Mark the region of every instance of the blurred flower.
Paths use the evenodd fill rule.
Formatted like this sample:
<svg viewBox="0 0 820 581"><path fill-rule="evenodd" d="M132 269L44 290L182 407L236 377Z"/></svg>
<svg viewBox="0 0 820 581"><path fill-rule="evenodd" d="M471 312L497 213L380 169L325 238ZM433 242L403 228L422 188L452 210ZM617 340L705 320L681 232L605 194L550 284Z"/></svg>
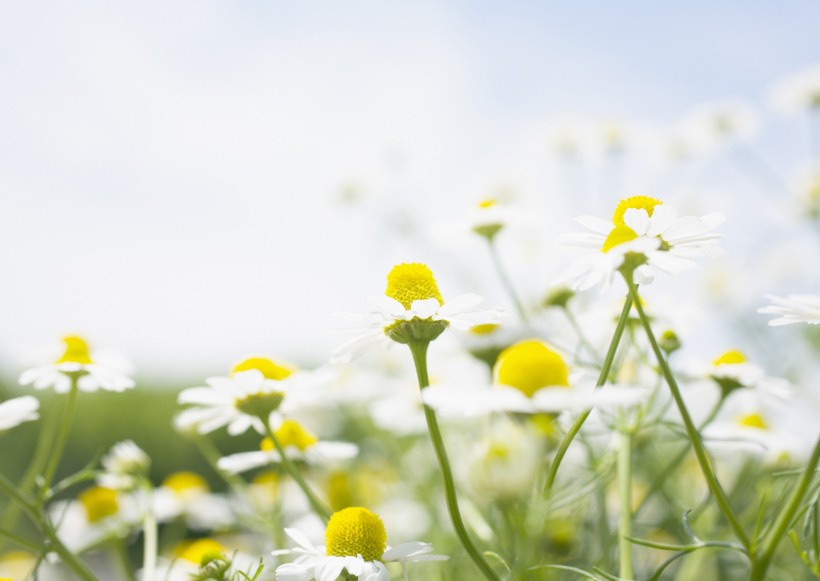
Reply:
<svg viewBox="0 0 820 581"><path fill-rule="evenodd" d="M213 377L206 380L207 386L194 387L183 390L178 397L178 404L193 404L197 406L184 410L175 418L176 428L183 430L195 427L202 435L227 425L228 434L237 435L252 427L261 434L265 433L265 421L271 421L271 415L280 410L281 406L295 405L308 399L306 374L264 358L254 357L235 365L230 377Z"/></svg>
<svg viewBox="0 0 820 581"><path fill-rule="evenodd" d="M0 403L0 433L15 427L24 422L37 420L39 416L37 412L39 408L39 401L32 396L22 396Z"/></svg>
<svg viewBox="0 0 820 581"><path fill-rule="evenodd" d="M150 466L150 457L131 440L125 440L114 445L101 461L104 472L97 478L97 482L104 487L119 490L128 490L137 486L139 478L145 476Z"/></svg>
<svg viewBox="0 0 820 581"><path fill-rule="evenodd" d="M302 461L310 465L315 464L319 465L351 459L357 455L359 449L356 445L344 442L321 441L299 423L294 420L287 419L274 432L289 459ZM218 462L218 467L230 473L239 473L255 468L281 462L281 457L270 438L264 438L261 443L259 451L238 453L223 457Z"/></svg>
<svg viewBox="0 0 820 581"><path fill-rule="evenodd" d="M513 205L495 198L486 198L478 203L469 213L466 220L468 226L471 231L489 240L493 240L497 234L507 226L523 219L522 215L514 209Z"/></svg>
<svg viewBox="0 0 820 581"><path fill-rule="evenodd" d="M592 232L590 233L566 234L559 238L561 243L598 250L578 262L561 277L561 283L565 282L580 290L588 289L600 283L605 287L609 286L618 270L622 268L630 256L634 261L636 282L647 285L654 278L652 267L670 273L677 273L696 266L691 258L702 255L716 255L719 251L717 242L721 235L710 232L724 221L720 214L710 214L699 218L692 216L679 217L674 209L664 205L660 200L644 196L634 196L621 200L616 208L611 222L592 216L581 216L575 220Z"/></svg>
<svg viewBox="0 0 820 581"><path fill-rule="evenodd" d="M24 371L19 378L19 384L24 385L32 384L35 389L43 389L53 387L56 393L66 393L70 391L72 383L72 377L76 377L78 389L82 391L91 392L96 391L101 388L108 391L121 392L134 386L134 381L128 377L111 368L94 363L90 354L88 345L84 339L78 336L66 336L63 340L65 344L65 349L62 355L53 364L41 366Z"/></svg>
<svg viewBox="0 0 820 581"><path fill-rule="evenodd" d="M140 513L137 497L104 487L94 486L84 490L77 495L76 500L54 502L49 508L52 521L56 523L57 534L69 550L76 553L81 553L111 538L123 538L136 529L140 521Z"/></svg>
<svg viewBox="0 0 820 581"><path fill-rule="evenodd" d="M198 539L182 541L173 549L173 559L162 559L155 573L155 579L160 579L164 581L218 581L224 579L237 579L244 578L237 575L235 571L254 571L260 559L243 552L233 551L224 546L220 541L209 537L204 537Z"/></svg>
<svg viewBox="0 0 820 581"><path fill-rule="evenodd" d="M284 529L286 533L299 546L295 549L274 551L274 555L294 554L298 556L294 562L280 565L276 568L276 576L278 581L335 581L344 571L366 581L389 581L390 576L383 562L398 561L404 570L407 562L420 561L447 560L447 556L431 555L432 547L429 543L417 542L404 543L393 548L387 548L387 537L385 529L380 517L363 507L350 507L334 513L328 522L325 533L325 546L316 547L298 530L291 528Z"/></svg>
<svg viewBox="0 0 820 581"><path fill-rule="evenodd" d="M204 478L193 472L183 471L170 474L155 491L152 496L152 505L158 521L165 522L181 518L192 528L198 530L209 530L229 526L232 522L232 514L228 501L220 495L212 494L208 485Z"/></svg>
<svg viewBox="0 0 820 581"><path fill-rule="evenodd" d="M365 316L350 314L349 318L359 323L362 334L337 348L332 354L331 363L346 362L360 355L374 345L386 342L388 338L401 343L419 340L431 341L437 337L449 326L466 330L476 325L499 322L500 314L496 311L481 311L473 309L483 300L479 296L472 294L460 295L445 304L431 271L426 265L418 263L397 264L388 275L385 296L373 297L370 301L378 308Z"/></svg>
<svg viewBox="0 0 820 581"><path fill-rule="evenodd" d="M802 112L820 108L820 66L815 65L783 79L772 88L772 99L776 108L785 112Z"/></svg>
<svg viewBox="0 0 820 581"><path fill-rule="evenodd" d="M769 326L779 326L796 323L820 324L820 295L790 295L785 298L770 295L766 296L775 304L765 307L758 310L759 313L779 315L779 317L769 321Z"/></svg>
<svg viewBox="0 0 820 581"><path fill-rule="evenodd" d="M747 104L736 100L721 101L700 106L687 116L684 122L684 131L691 135L693 140L705 147L715 147L731 141L748 138L754 135L759 125L758 116L754 109Z"/></svg>
<svg viewBox="0 0 820 581"><path fill-rule="evenodd" d="M509 420L505 420L493 425L491 431L475 446L470 455L469 466L469 483L480 498L505 499L520 498L531 492L541 466L543 455L542 439L522 426Z"/></svg>

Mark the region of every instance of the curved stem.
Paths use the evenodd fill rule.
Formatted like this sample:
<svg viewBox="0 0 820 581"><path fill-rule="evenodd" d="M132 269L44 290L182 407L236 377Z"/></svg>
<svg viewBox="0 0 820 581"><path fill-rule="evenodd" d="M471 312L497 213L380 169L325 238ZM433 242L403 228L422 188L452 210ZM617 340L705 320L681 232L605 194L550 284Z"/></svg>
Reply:
<svg viewBox="0 0 820 581"><path fill-rule="evenodd" d="M748 551L751 546L750 539L744 530L732 508L724 491L717 478L697 428L690 415L673 374L658 344L653 332L648 318L640 302L637 288L631 275L624 275L641 322L664 377L669 387L683 421L689 439L692 445L699 464L709 487L721 511L727 519L737 538Z"/></svg>
<svg viewBox="0 0 820 581"><path fill-rule="evenodd" d="M71 425L78 394L78 379L76 375L72 375L72 382L57 437L55 441L47 464L43 474L44 482L44 490L49 488L56 472L64 448L66 444L68 433Z"/></svg>
<svg viewBox="0 0 820 581"><path fill-rule="evenodd" d="M513 285L503 266L503 264L498 253L497 247L493 238L488 238L488 245L491 258L495 269L506 291L513 303L522 323L526 324L530 323L528 317L521 301L517 294Z"/></svg>
<svg viewBox="0 0 820 581"><path fill-rule="evenodd" d="M461 543L475 564L486 578L491 581L498 581L498 577L471 540L462 519L457 499L454 480L441 433L435 413L432 408L424 404L423 406L430 436L440 467L444 481L447 507L454 528ZM430 342L414 342L408 344L412 353L417 374L420 390L426 389L429 385L427 365L427 350Z"/></svg>
<svg viewBox="0 0 820 581"><path fill-rule="evenodd" d="M596 388L602 387L608 379L613 362L626 325L632 304L631 296L627 295L620 317L618 321L596 384ZM579 415L560 444L557 450L549 471L545 487L545 493L549 493L553 486L561 463L570 445L592 411L587 409Z"/></svg>
<svg viewBox="0 0 820 581"><path fill-rule="evenodd" d="M803 499L813 480L815 471L820 461L820 438L818 438L811 456L800 480L793 490L785 509L780 512L774 526L766 537L758 558L754 561L750 578L751 581L757 581L765 579L765 575L771 560L781 540L798 510Z"/></svg>
<svg viewBox="0 0 820 581"><path fill-rule="evenodd" d="M316 496L302 476L299 470L290 460L286 455L284 448L267 421L264 421L267 434L272 441L281 459L281 463L306 496L314 512L326 523L330 519L331 513L330 509Z"/></svg>
<svg viewBox="0 0 820 581"><path fill-rule="evenodd" d="M619 577L625 580L629 580L634 578L632 546L630 539L632 535L632 435L627 432L621 432L619 445L617 470L620 507L619 508L619 552L620 560Z"/></svg>

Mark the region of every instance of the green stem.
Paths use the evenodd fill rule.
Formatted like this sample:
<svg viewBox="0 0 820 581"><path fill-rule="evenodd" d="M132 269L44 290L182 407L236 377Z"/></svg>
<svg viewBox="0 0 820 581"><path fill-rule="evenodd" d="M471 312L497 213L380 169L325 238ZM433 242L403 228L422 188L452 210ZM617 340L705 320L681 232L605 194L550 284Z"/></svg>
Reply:
<svg viewBox="0 0 820 581"><path fill-rule="evenodd" d="M10 531L4 529L0 529L0 537L7 539L21 547L29 550L34 553L38 553L42 549L41 545L28 540Z"/></svg>
<svg viewBox="0 0 820 581"><path fill-rule="evenodd" d="M730 504L727 497L716 476L709 457L698 431L690 415L673 374L658 344L651 327L650 322L640 302L638 291L631 274L624 274L632 299L640 318L641 322L664 377L669 387L683 421L689 439L692 445L699 464L709 487L721 511L727 519L737 538L748 551L751 546L750 540L739 521Z"/></svg>
<svg viewBox="0 0 820 581"><path fill-rule="evenodd" d="M632 544L629 539L632 535L632 435L627 432L621 432L620 437L617 468L620 505L619 510L619 551L620 559L619 578L626 580L634 579L633 565Z"/></svg>
<svg viewBox="0 0 820 581"><path fill-rule="evenodd" d="M144 540L142 581L154 581L156 570L158 547L158 526L156 517L152 508L150 505L153 491L150 481L146 478L142 485L146 495L147 504L144 508L143 524Z"/></svg>
<svg viewBox="0 0 820 581"><path fill-rule="evenodd" d="M529 320L522 303L518 296L512 283L504 268L498 252L497 247L493 238L488 238L488 245L490 254L494 267L501 282L513 303L522 323L529 324Z"/></svg>
<svg viewBox="0 0 820 581"><path fill-rule="evenodd" d="M471 540L462 519L458 503L454 480L441 433L435 413L432 409L424 403L423 407L428 429L444 481L446 501L452 523L458 537L468 554L484 576L491 581L498 581L498 577ZM412 354L421 391L429 386L429 382L427 366L427 353L429 342L412 342L408 344Z"/></svg>
<svg viewBox="0 0 820 581"><path fill-rule="evenodd" d="M286 455L285 450L281 443L271 428L268 422L263 420L268 436L272 441L281 458L281 463L289 474L305 494L314 512L326 523L330 519L331 513L330 509L318 498L301 475L300 471L290 460Z"/></svg>
<svg viewBox="0 0 820 581"><path fill-rule="evenodd" d="M607 381L620 342L627 323L632 303L632 297L628 295L618 321L596 384L596 388L602 387ZM560 444L557 450L549 471L545 487L545 493L549 493L553 486L561 463L570 445L592 411L587 409L579 415Z"/></svg>
<svg viewBox="0 0 820 581"><path fill-rule="evenodd" d="M136 578L122 538L116 538L111 541L110 546L112 553L120 568L124 579L131 581L135 581ZM150 577L143 575L140 581L153 581L153 571Z"/></svg>
<svg viewBox="0 0 820 581"><path fill-rule="evenodd" d="M819 437L811 456L800 480L794 488L786 506L779 514L774 526L766 537L762 549L753 563L750 581L756 581L763 580L772 558L778 546L796 513L813 480L815 471L820 461L820 439Z"/></svg>
<svg viewBox="0 0 820 581"><path fill-rule="evenodd" d="M74 413L78 394L78 377L73 373L71 388L69 392L59 430L43 475L44 482L43 489L47 490L50 486L55 474L66 443L68 434Z"/></svg>
<svg viewBox="0 0 820 581"><path fill-rule="evenodd" d="M233 474L219 468L218 463L221 455L210 439L205 435L195 434L191 437L201 454L206 460L214 471L217 474L223 479L228 486L244 493L247 495L248 485L242 478L235 474Z"/></svg>

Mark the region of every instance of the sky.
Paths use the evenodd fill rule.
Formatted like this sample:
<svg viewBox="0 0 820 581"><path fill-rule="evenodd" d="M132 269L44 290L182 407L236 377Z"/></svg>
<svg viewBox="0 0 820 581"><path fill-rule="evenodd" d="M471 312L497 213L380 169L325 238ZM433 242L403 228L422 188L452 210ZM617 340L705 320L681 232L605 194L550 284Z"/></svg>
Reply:
<svg viewBox="0 0 820 581"><path fill-rule="evenodd" d="M803 127L796 121L775 119L769 103L770 86L784 76L820 62L816 31L820 8L816 2L620 3L418 1L414 2L196 1L167 3L55 2L3 2L0 10L0 272L4 272L0 314L0 363L10 372L65 333L81 333L95 344L121 350L146 372L183 375L195 370L219 371L250 352L315 364L324 360L334 345L344 340L333 312L362 310L367 296L382 292L385 273L393 263L420 259L441 267L440 279L461 293L469 282L482 283L490 300L504 301L499 289L467 267L487 260L471 245L440 247L421 234L459 216L480 197L507 188L567 229L578 202L570 190L588 174L567 175L550 161L546 135L558 119L636 119L672 125L699 103L738 97L758 108L767 124L755 146L782 172L792 172L805 156ZM508 257L525 293L543 290L553 270L519 264L511 244ZM607 206L606 197L589 197L586 214ZM597 188L605 192L616 178L604 174ZM654 183L646 175L618 185ZM726 172L712 168L716 185Z"/></svg>

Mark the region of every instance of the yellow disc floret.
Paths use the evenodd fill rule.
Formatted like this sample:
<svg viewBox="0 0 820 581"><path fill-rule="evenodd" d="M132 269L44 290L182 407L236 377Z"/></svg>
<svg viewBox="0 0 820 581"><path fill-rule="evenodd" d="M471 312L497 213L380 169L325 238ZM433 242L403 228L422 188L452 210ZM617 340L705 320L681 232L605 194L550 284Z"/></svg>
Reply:
<svg viewBox="0 0 820 581"><path fill-rule="evenodd" d="M304 451L318 442L318 438L295 420L287 419L281 425L274 433L277 439L283 448L294 447L302 451ZM275 448L273 441L267 437L262 440L260 447L263 451L269 451Z"/></svg>
<svg viewBox="0 0 820 581"><path fill-rule="evenodd" d="M605 240L601 249L602 252L608 252L613 248L621 244L637 239L638 237L637 233L626 225L621 224L614 227Z"/></svg>
<svg viewBox="0 0 820 581"><path fill-rule="evenodd" d="M170 475L162 482L162 486L169 488L175 492L179 497L186 497L195 496L208 493L210 489L206 480L201 476L193 472L187 471L180 471Z"/></svg>
<svg viewBox="0 0 820 581"><path fill-rule="evenodd" d="M220 557L225 553L225 549L220 543L213 539L207 538L203 538L195 540L182 542L175 548L175 553L178 558L199 565L210 560L214 557Z"/></svg>
<svg viewBox="0 0 820 581"><path fill-rule="evenodd" d="M632 196L621 200L616 207L613 217L613 223L617 226L624 225L624 215L627 210L632 209L645 210L650 217L653 215L655 207L662 204L661 200L645 196Z"/></svg>
<svg viewBox="0 0 820 581"><path fill-rule="evenodd" d="M295 370L289 366L274 362L270 359L261 357L252 357L244 360L233 367L230 374L235 374L243 371L254 370L261 372L263 376L267 379L278 381L282 380L293 374Z"/></svg>
<svg viewBox="0 0 820 581"><path fill-rule="evenodd" d="M568 376L569 372L568 368L562 357L543 342L535 339L519 342L503 350L499 356L494 371L495 381L500 384L516 388L529 397L544 386L569 386Z"/></svg>
<svg viewBox="0 0 820 581"><path fill-rule="evenodd" d="M63 338L66 347L62 356L57 360L57 364L65 363L92 364L93 362L90 356L87 342L82 338L78 336L67 336Z"/></svg>
<svg viewBox="0 0 820 581"><path fill-rule="evenodd" d="M402 304L407 309L411 309L413 301L435 298L441 306L443 300L432 272L426 265L419 263L405 263L394 266L387 276L387 288L385 294Z"/></svg>
<svg viewBox="0 0 820 581"><path fill-rule="evenodd" d="M327 556L361 556L364 560L370 561L379 559L385 551L387 538L385 528L379 516L365 508L359 507L350 507L334 513L328 522L325 535Z"/></svg>
<svg viewBox="0 0 820 581"><path fill-rule="evenodd" d="M480 335L486 335L490 334L494 332L499 328L499 324L493 324L484 324L476 325L470 328L469 331L471 334Z"/></svg>
<svg viewBox="0 0 820 581"><path fill-rule="evenodd" d="M106 517L116 514L119 509L116 491L108 488L95 486L87 489L80 493L77 498L86 510L87 520L91 523L97 522Z"/></svg>
<svg viewBox="0 0 820 581"><path fill-rule="evenodd" d="M478 203L479 207L479 208L484 209L490 208L494 206L498 203L496 199L491 198L487 198Z"/></svg>
<svg viewBox="0 0 820 581"><path fill-rule="evenodd" d="M753 413L740 417L737 421L740 425L745 427L763 430L768 430L769 426L761 414Z"/></svg>
<svg viewBox="0 0 820 581"><path fill-rule="evenodd" d="M744 354L744 353L738 350L729 350L722 354L717 358L713 360L713 365L717 366L731 364L739 364L746 363L747 359Z"/></svg>

